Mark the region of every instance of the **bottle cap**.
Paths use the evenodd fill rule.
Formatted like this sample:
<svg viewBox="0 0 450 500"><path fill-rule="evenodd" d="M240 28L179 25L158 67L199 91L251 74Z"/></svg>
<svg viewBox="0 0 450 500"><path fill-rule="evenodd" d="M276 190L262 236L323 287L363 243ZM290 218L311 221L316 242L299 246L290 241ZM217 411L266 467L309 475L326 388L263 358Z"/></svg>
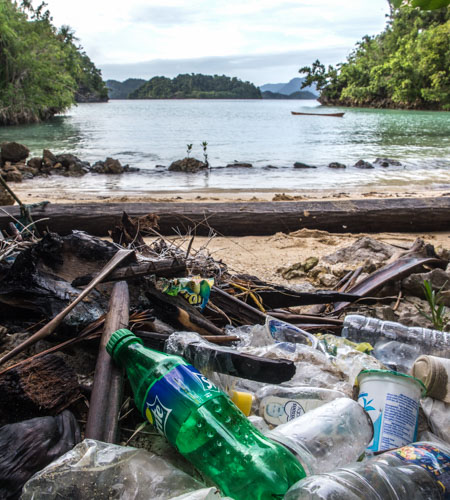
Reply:
<svg viewBox="0 0 450 500"><path fill-rule="evenodd" d="M134 333L127 329L119 329L112 334L106 346L106 349L109 355L115 358L121 347L131 342L137 342L143 344L142 340L135 335Z"/></svg>
<svg viewBox="0 0 450 500"><path fill-rule="evenodd" d="M238 391L231 391L231 399L236 406L243 412L245 416L249 416L251 412L252 403L253 401L253 397L251 393L244 392Z"/></svg>

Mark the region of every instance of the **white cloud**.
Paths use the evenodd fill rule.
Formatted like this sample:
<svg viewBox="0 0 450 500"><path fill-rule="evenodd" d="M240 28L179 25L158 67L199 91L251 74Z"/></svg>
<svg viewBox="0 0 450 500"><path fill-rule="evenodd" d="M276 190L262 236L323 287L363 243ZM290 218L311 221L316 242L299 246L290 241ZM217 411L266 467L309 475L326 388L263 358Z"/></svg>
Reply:
<svg viewBox="0 0 450 500"><path fill-rule="evenodd" d="M169 60L198 59L213 57L255 55L309 51L316 49L317 57L333 50L340 55L345 48L347 53L364 34L375 34L383 29L388 8L388 0L274 0L213 0L192 0L188 3L182 0L79 0L72 2L57 0L46 0L56 26L67 24L71 26L88 54L100 68L115 64L126 64L165 59ZM265 68L260 68L261 78ZM298 65L293 59L291 65Z"/></svg>

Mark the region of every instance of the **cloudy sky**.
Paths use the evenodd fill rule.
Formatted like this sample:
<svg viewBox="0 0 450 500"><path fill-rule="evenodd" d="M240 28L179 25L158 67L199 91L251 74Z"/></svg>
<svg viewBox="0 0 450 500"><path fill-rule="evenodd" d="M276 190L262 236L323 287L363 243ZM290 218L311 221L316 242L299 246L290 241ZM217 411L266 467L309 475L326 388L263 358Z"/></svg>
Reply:
<svg viewBox="0 0 450 500"><path fill-rule="evenodd" d="M75 2L60 0L46 0L56 26L67 24L71 26L88 54L102 72L105 79L123 80L129 77L150 78L157 75L174 76L180 73L224 74L251 81L257 84L284 82L298 76L298 69L318 58L326 64L342 61L358 40L365 34L375 35L384 28L388 6L387 0L192 0L81 0Z"/></svg>

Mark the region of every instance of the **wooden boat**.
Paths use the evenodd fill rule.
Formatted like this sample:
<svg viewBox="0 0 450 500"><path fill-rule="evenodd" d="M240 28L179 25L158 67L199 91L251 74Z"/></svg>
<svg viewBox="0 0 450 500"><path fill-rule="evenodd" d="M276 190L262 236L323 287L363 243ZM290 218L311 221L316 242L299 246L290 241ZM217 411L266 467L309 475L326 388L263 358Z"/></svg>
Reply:
<svg viewBox="0 0 450 500"><path fill-rule="evenodd" d="M322 113L309 113L297 112L291 111L291 114L294 115L301 115L316 116L320 116L339 117L343 117L345 113L344 112L338 113L328 113L330 114Z"/></svg>

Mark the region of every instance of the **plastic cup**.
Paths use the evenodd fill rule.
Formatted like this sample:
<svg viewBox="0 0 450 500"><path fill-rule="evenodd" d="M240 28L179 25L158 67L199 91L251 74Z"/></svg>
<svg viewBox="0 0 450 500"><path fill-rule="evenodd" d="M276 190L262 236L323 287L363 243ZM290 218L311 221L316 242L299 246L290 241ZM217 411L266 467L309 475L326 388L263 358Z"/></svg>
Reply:
<svg viewBox="0 0 450 500"><path fill-rule="evenodd" d="M382 370L362 370L356 379L359 386L358 402L368 413L372 420L374 427L374 436L367 449L374 452L397 448L410 444L416 440L420 398L425 395L426 389L423 383L415 377L394 371Z"/></svg>

